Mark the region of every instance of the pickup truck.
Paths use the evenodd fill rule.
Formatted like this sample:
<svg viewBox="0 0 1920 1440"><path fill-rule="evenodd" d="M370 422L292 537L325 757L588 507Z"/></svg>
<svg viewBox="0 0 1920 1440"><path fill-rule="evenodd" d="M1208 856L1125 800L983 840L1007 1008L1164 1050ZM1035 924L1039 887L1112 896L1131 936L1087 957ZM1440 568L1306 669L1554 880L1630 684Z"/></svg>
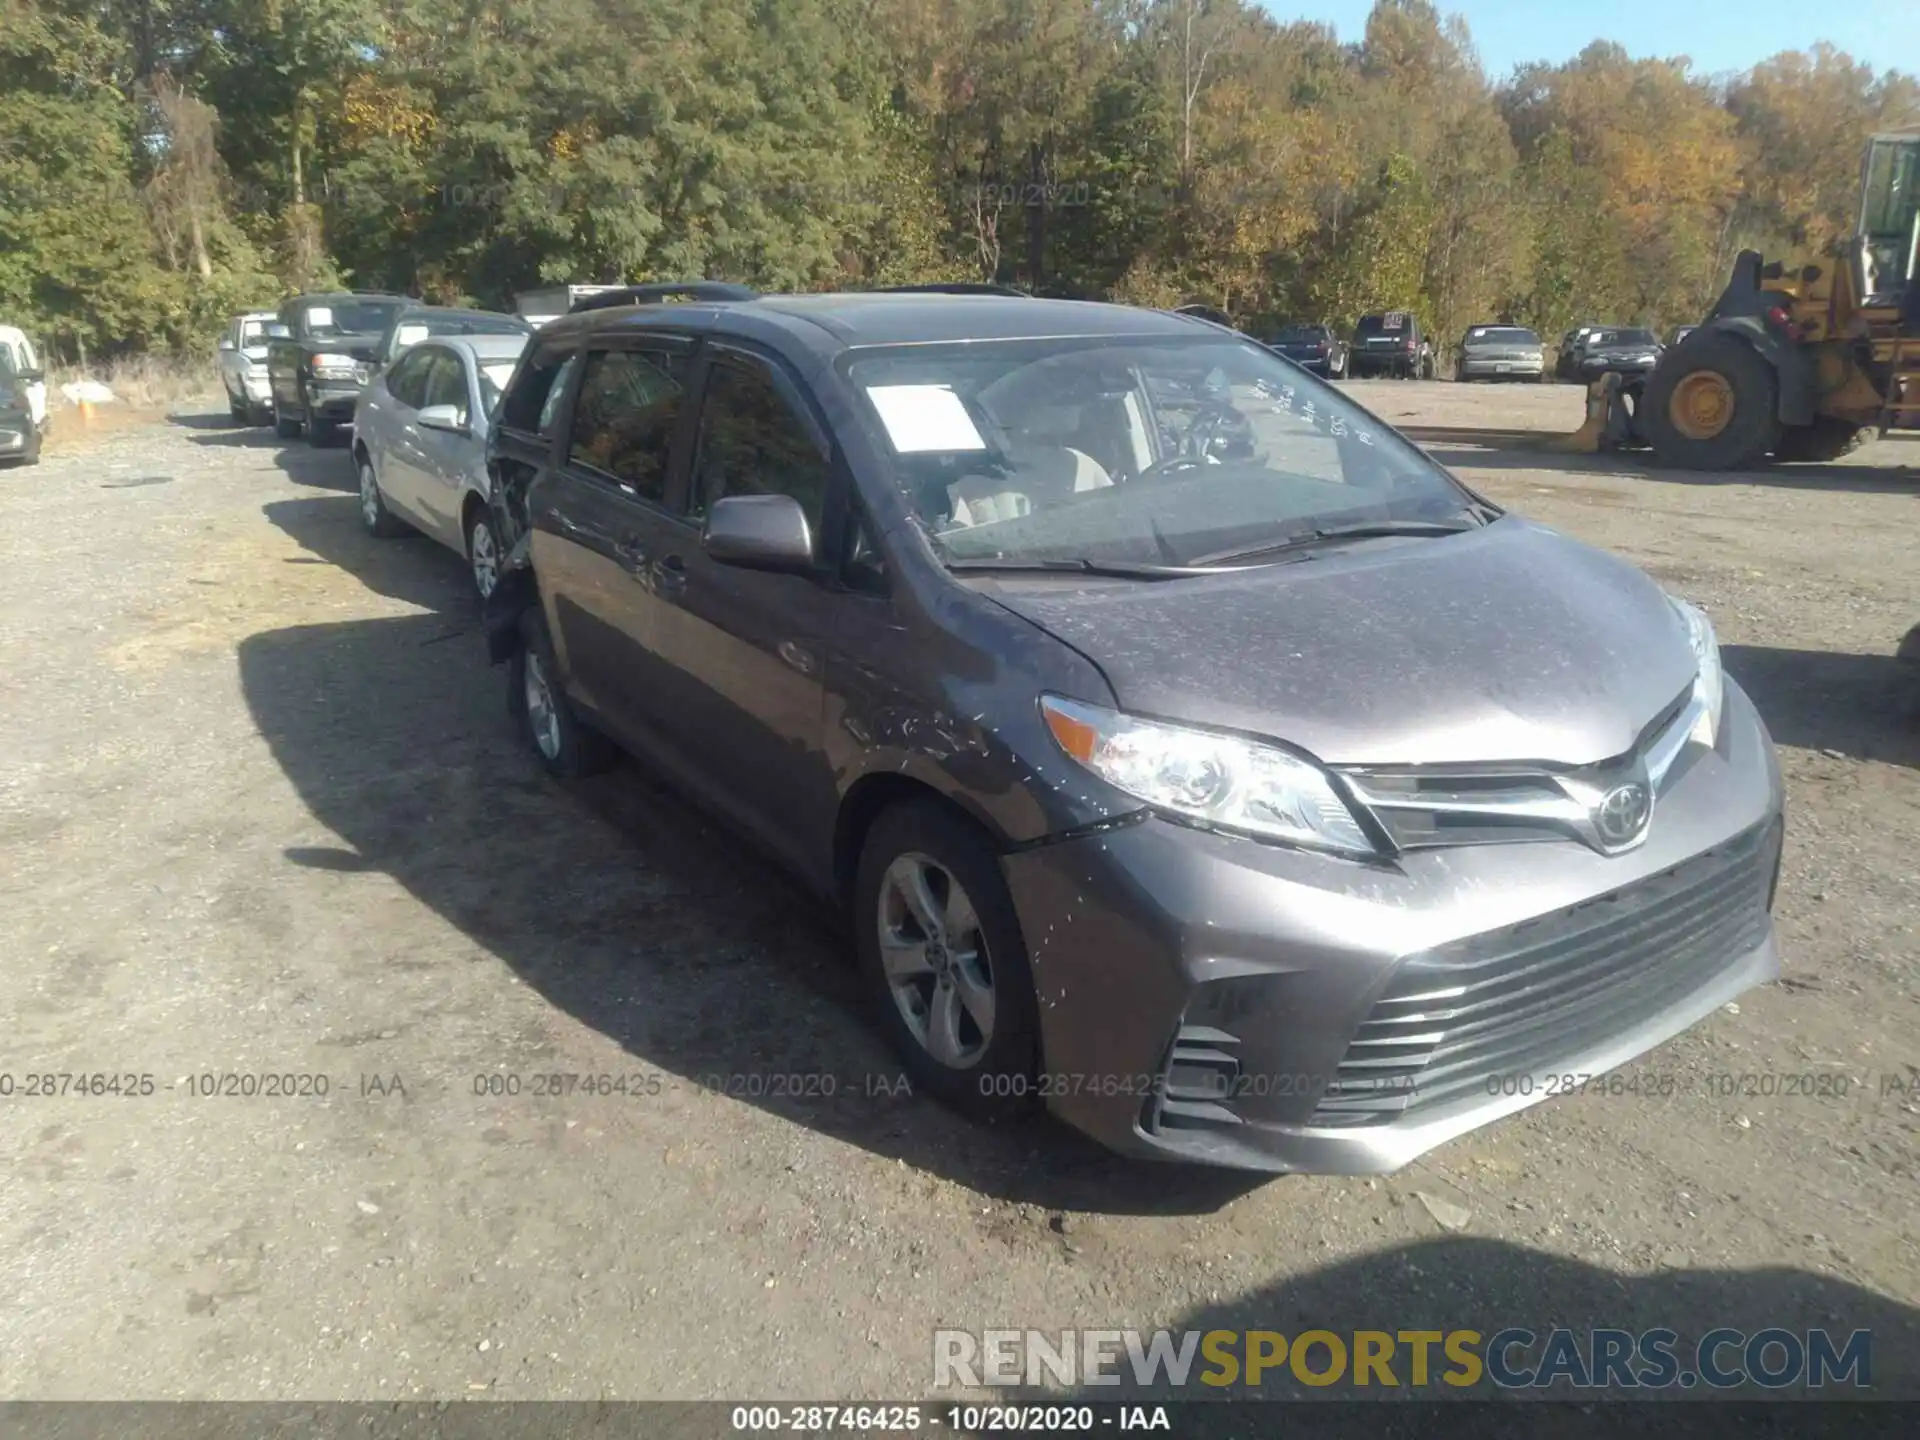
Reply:
<svg viewBox="0 0 1920 1440"><path fill-rule="evenodd" d="M319 447L332 442L351 419L361 391L374 369L377 348L399 311L413 303L405 297L371 292L304 294L284 303L278 313L277 328L268 346L267 366L276 434L289 440L304 431L311 446Z"/></svg>

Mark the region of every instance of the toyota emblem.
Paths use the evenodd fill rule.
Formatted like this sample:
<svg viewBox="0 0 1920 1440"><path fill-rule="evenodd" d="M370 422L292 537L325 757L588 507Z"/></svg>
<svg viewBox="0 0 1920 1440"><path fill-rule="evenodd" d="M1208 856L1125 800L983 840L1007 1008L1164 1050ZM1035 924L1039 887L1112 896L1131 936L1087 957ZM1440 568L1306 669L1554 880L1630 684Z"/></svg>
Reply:
<svg viewBox="0 0 1920 1440"><path fill-rule="evenodd" d="M1625 846L1640 838L1650 819L1653 806L1652 791L1646 782L1635 780L1613 787L1594 806L1592 818L1596 834L1609 847Z"/></svg>

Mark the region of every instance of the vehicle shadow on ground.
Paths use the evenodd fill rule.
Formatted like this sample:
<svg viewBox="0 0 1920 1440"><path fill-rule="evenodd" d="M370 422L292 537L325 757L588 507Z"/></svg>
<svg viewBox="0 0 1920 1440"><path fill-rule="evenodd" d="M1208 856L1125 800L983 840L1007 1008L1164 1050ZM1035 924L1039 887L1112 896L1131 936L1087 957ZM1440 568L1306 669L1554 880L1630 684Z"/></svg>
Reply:
<svg viewBox="0 0 1920 1440"><path fill-rule="evenodd" d="M1593 454L1568 454L1542 449L1534 432L1513 432L1506 439L1490 439L1494 432L1463 428L1409 426L1406 432L1433 460L1449 469L1490 471L1513 470L1549 471L1567 474L1601 474L1693 486L1753 485L1767 487L1920 496L1920 446L1888 444L1873 454L1884 463L1841 462L1778 464L1731 472L1698 472L1659 467L1647 451L1632 450Z"/></svg>
<svg viewBox="0 0 1920 1440"><path fill-rule="evenodd" d="M347 493L357 490L357 480L344 432L335 443L315 449L304 438L282 439L271 426L243 426L224 414L181 414L169 416L169 423L193 432L190 437L196 445L218 449L257 451L275 451L274 463L292 482L303 487Z"/></svg>
<svg viewBox="0 0 1920 1440"><path fill-rule="evenodd" d="M1275 1331L1289 1338L1313 1329L1331 1331L1349 1348L1355 1331L1381 1331L1397 1340L1389 1370L1397 1384L1354 1387L1351 1349L1339 1384L1303 1386L1284 1362L1261 1376L1258 1388L1198 1384L1210 1367L1198 1354L1186 1386L1138 1385L1123 1358L1119 1386L1082 1385L1075 1397L1090 1400L1251 1399L1304 1402L1280 1412L1226 1405L1182 1412L1176 1430L1183 1436L1300 1434L1616 1436L1629 1433L1738 1434L1910 1434L1910 1415L1883 1405L1885 1424L1805 1426L1807 1421L1837 1421L1788 1399L1883 1400L1920 1397L1920 1310L1831 1275L1786 1268L1723 1271L1669 1270L1634 1276L1490 1239L1448 1236L1368 1254L1171 1319L1171 1331ZM1871 1390L1833 1382L1822 1389L1741 1385L1718 1391L1701 1381L1660 1390L1661 1397L1720 1401L1654 1417L1646 1411L1559 1402L1546 1411L1515 1403L1471 1407L1314 1405L1315 1399L1595 1399L1561 1380L1542 1392L1500 1391L1486 1377L1476 1386L1447 1385L1441 1377L1458 1368L1435 1343L1426 1387L1413 1388L1411 1347L1397 1342L1401 1331L1478 1331L1482 1356L1488 1340L1509 1327L1531 1331L1538 1338L1503 1351L1514 1372L1534 1370L1552 1329L1574 1330L1586 1357L1591 1329L1672 1330L1677 1373L1695 1373L1696 1345L1707 1333L1723 1327L1750 1336L1775 1327L1801 1336L1823 1329L1843 1354L1854 1331L1867 1331ZM1744 1363L1741 1346L1724 1346L1710 1356L1722 1373ZM1309 1374L1327 1371L1332 1356L1324 1344L1309 1347ZM1617 1387L1605 1393L1609 1401L1651 1398L1655 1392ZM1761 1362L1779 1372L1784 1352L1776 1348ZM1023 1387L1007 1398L1039 1399Z"/></svg>
<svg viewBox="0 0 1920 1440"><path fill-rule="evenodd" d="M1829 750L1857 758L1920 768L1920 666L1895 654L1898 637L1891 637L1885 654L1860 654L1729 644L1722 647L1723 664L1752 698L1778 743L1814 750Z"/></svg>
<svg viewBox="0 0 1920 1440"><path fill-rule="evenodd" d="M900 1065L867 1022L852 968L821 907L755 852L636 764L569 786L548 779L509 728L504 670L488 666L476 604L457 563L438 564L438 547L368 537L349 498L313 497L270 503L265 514L306 549L352 573L370 588L427 613L284 629L248 637L239 648L240 683L258 729L312 814L340 838L338 845L289 850L290 864L390 875L433 912L460 929L561 1010L617 1041L644 1066L713 1087L798 1124L1006 1200L1064 1210L1154 1214L1210 1213L1260 1184L1260 1176L1123 1161L1042 1116L998 1129L979 1128L906 1088Z"/></svg>

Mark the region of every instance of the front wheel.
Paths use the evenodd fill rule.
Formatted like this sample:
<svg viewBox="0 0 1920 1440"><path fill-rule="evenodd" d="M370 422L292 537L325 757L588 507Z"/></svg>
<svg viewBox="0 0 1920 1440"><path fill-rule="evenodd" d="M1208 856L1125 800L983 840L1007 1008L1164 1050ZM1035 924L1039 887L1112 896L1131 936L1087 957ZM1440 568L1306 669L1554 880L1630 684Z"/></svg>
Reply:
<svg viewBox="0 0 1920 1440"><path fill-rule="evenodd" d="M1636 419L1660 464L1679 468L1708 471L1737 469L1757 463L1773 449L1780 433L1776 407L1777 380L1771 365L1742 341L1724 333L1690 340L1684 361L1656 368L1647 383Z"/></svg>
<svg viewBox="0 0 1920 1440"><path fill-rule="evenodd" d="M972 1119L990 1121L1012 1118L1030 1109L1037 1096L1040 1053L1037 1000L1023 937L988 836L969 821L931 800L905 803L881 814L865 839L854 887L852 917L862 976L881 1027L916 1083Z"/></svg>

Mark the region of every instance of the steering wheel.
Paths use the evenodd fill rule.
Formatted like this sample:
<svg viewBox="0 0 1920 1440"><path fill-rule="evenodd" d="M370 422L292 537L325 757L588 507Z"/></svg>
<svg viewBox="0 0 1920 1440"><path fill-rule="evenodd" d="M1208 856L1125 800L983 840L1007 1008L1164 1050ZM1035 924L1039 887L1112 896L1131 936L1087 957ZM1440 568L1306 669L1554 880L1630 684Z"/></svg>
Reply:
<svg viewBox="0 0 1920 1440"><path fill-rule="evenodd" d="M1230 405L1212 404L1200 410L1181 439L1178 451L1144 467L1135 478L1139 481L1198 468L1210 463L1208 458L1210 449L1224 427L1241 423L1242 418L1237 410Z"/></svg>

